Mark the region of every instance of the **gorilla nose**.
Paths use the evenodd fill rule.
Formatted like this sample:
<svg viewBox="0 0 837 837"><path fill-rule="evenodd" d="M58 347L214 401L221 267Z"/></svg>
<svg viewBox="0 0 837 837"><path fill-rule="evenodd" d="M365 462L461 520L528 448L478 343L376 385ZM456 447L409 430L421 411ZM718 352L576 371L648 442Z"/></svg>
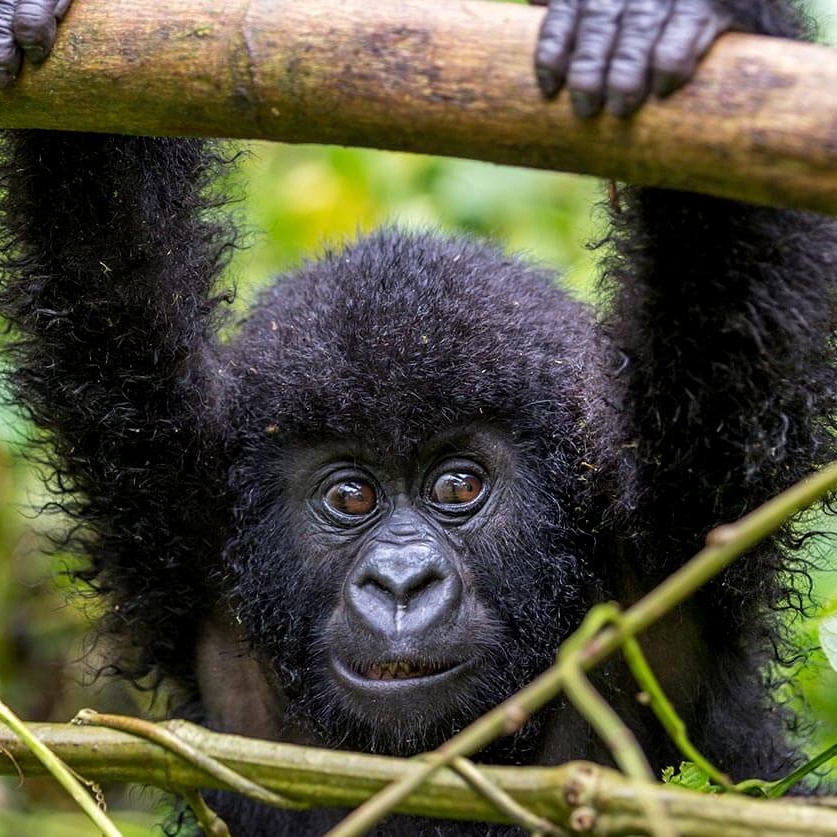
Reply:
<svg viewBox="0 0 837 837"><path fill-rule="evenodd" d="M397 636L425 634L452 617L457 612L462 590L462 581L454 566L440 553L435 545L420 541L407 544L386 542L375 545L349 576L346 592L346 602L350 617L372 632L390 638Z"/></svg>

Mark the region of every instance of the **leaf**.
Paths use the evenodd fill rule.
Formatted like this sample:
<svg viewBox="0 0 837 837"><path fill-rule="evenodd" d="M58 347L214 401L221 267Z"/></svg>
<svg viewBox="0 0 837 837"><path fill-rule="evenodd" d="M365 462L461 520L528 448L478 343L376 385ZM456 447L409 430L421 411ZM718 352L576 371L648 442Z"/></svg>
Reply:
<svg viewBox="0 0 837 837"><path fill-rule="evenodd" d="M818 631L820 643L825 654L832 668L837 672L837 613L823 617L818 626Z"/></svg>
<svg viewBox="0 0 837 837"><path fill-rule="evenodd" d="M681 762L678 773L675 773L674 768L670 766L663 769L661 778L664 783L681 786L693 790L705 793L723 793L723 788L713 783L707 773L692 762Z"/></svg>

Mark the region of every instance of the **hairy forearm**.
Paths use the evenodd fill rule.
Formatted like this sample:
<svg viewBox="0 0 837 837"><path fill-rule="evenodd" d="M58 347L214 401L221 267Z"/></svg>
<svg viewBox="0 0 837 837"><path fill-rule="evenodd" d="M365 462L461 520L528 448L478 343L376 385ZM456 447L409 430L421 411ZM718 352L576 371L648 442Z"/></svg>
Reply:
<svg viewBox="0 0 837 837"><path fill-rule="evenodd" d="M33 132L7 136L3 209L4 248L2 314L10 321L19 340L14 351L28 377L24 393L39 422L60 430L81 395L78 386L95 389L97 398L110 398L126 412L154 399L207 339L205 333L212 315L211 287L230 241L224 230L202 218L208 160L200 143Z"/></svg>
<svg viewBox="0 0 837 837"><path fill-rule="evenodd" d="M165 560L173 541L189 532L200 533L203 525L170 514L172 497L199 490L218 452L212 430L213 396L207 364L215 306L211 287L231 241L226 227L204 220L205 198L202 188L213 164L200 142L29 132L9 135L0 173L5 181L0 213L0 312L12 329L4 348L12 370L7 378L11 395L49 440L53 470L52 485L65 509L98 532L93 554L113 553L123 559ZM134 512L140 502L159 509L156 526L141 526ZM206 498L194 508L209 513Z"/></svg>
<svg viewBox="0 0 837 837"><path fill-rule="evenodd" d="M130 624L136 642L116 664L141 676L157 665L174 672L181 664L170 637L186 637L194 628L201 588L195 577L217 547L217 528L224 513L211 387L207 364L214 307L212 285L231 240L225 226L204 220L204 183L213 165L202 145L196 142L30 132L7 137L7 154L0 167L4 188L0 210L0 311L12 328L4 349L10 363L9 392L48 439L49 451L35 455L49 464L54 499L72 518L66 536L69 547L89 558L83 576L121 603L104 620L105 630L123 631ZM158 614L165 626L143 640L144 610ZM182 610L166 611L165 600L175 589ZM148 577L160 586L149 591Z"/></svg>
<svg viewBox="0 0 837 837"><path fill-rule="evenodd" d="M615 216L615 249L607 267L616 301L610 327L617 343L626 353L632 435L638 439L638 459L652 488L644 501L658 514L671 514L672 525L699 538L705 529L725 519L732 519L762 501L834 453L829 419L834 412L835 377L830 342L837 320L833 278L836 226L826 218L659 190L630 190L623 195L621 209Z"/></svg>

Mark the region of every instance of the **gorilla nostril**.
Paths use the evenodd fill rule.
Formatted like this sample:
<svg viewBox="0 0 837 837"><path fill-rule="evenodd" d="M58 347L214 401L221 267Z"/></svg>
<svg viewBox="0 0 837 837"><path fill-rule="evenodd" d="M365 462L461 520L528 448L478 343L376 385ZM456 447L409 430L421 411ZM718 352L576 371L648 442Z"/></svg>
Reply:
<svg viewBox="0 0 837 837"><path fill-rule="evenodd" d="M368 587L377 592L382 593L388 596L391 595L391 591L387 587L387 586L377 579L378 578L370 577L360 581L358 585L360 587Z"/></svg>
<svg viewBox="0 0 837 837"><path fill-rule="evenodd" d="M398 594L386 580L379 577L370 576L358 581L357 586L359 589L371 595L384 602L398 605L402 604L403 597Z"/></svg>
<svg viewBox="0 0 837 837"><path fill-rule="evenodd" d="M398 556L394 559L386 558L379 560L371 560L365 563L355 582L356 587L370 587L376 592L388 596L398 605L406 605L412 599L446 578L451 570L435 558L428 560L423 556L415 560L404 560L403 556Z"/></svg>

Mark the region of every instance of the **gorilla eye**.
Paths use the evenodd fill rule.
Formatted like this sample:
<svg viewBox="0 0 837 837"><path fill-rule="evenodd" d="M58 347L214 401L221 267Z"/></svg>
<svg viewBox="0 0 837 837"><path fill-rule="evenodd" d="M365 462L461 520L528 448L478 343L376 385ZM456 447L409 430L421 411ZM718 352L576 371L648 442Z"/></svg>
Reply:
<svg viewBox="0 0 837 837"><path fill-rule="evenodd" d="M439 475L432 484L429 496L432 502L441 505L450 506L471 504L483 494L484 485L481 477L473 473L457 471L448 471Z"/></svg>
<svg viewBox="0 0 837 837"><path fill-rule="evenodd" d="M342 515L361 517L366 515L374 510L377 504L377 497L374 489L369 483L354 479L339 482L334 484L326 491L324 498L326 505L332 510Z"/></svg>

